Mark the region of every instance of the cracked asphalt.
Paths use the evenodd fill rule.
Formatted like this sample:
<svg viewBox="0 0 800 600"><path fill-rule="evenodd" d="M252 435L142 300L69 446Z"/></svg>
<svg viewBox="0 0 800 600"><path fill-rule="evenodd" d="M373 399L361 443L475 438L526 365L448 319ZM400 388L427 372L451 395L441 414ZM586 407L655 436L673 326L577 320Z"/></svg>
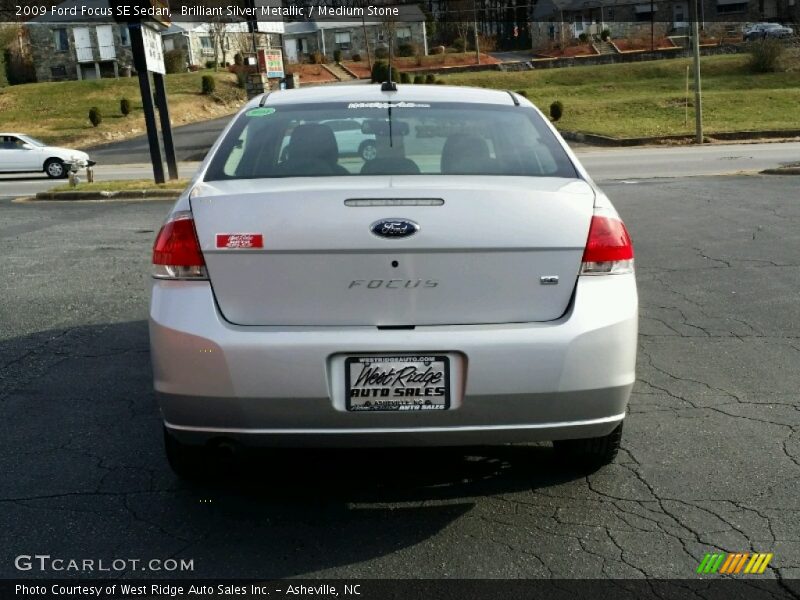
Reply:
<svg viewBox="0 0 800 600"><path fill-rule="evenodd" d="M0 577L57 577L61 573L15 570L14 556L38 553L67 558L185 558L194 560L193 577L480 577L691 578L706 551L775 553L765 578L800 579L800 206L797 177L733 176L662 179L604 184L635 240L641 311L638 374L618 462L595 473L569 472L559 465L548 445L438 450L272 452L254 456L229 478L192 486L176 480L163 460L160 423L151 388L146 319L150 245L169 204L163 203L0 203L0 416L4 425L0 443ZM140 578L159 574L131 571L123 574Z"/></svg>

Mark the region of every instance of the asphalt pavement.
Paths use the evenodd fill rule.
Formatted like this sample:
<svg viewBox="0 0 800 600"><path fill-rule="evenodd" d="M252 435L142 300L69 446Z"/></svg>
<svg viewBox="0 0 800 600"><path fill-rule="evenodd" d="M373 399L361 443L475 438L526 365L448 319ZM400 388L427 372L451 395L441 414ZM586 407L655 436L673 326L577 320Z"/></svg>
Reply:
<svg viewBox="0 0 800 600"><path fill-rule="evenodd" d="M173 128L173 139L176 157L179 162L200 161L233 116L228 116L221 118L179 126ZM106 144L86 149L92 157L101 164L110 165L122 165L142 163L150 163L150 157L147 137L143 135L131 139ZM369 85L367 80L350 80L326 84L328 86L348 86Z"/></svg>
<svg viewBox="0 0 800 600"><path fill-rule="evenodd" d="M176 158L179 162L194 161L201 161L205 155L232 117L228 116L217 119L175 127L173 129L173 136ZM150 164L150 154L147 136L139 136L131 139L102 145L86 149L92 158L102 165Z"/></svg>
<svg viewBox="0 0 800 600"><path fill-rule="evenodd" d="M14 198L31 196L65 184L67 180L53 180L42 174L0 174L0 198ZM153 170L151 164L140 164L108 165L99 165L94 168L95 181L124 180L136 180L140 179L153 181ZM199 163L195 162L177 164L180 178L190 178L196 170ZM86 180L85 172L81 171L78 176L84 181Z"/></svg>
<svg viewBox="0 0 800 600"><path fill-rule="evenodd" d="M159 416L152 393L147 328L149 257L153 237L169 207L168 202L20 203L0 199L0 280L0 417L5 425L0 441L0 577L54 577L54 572L16 571L15 556L38 553L67 558L179 558L194 560L193 577L647 577L692 578L705 552L774 552L766 577L800 578L800 413L797 396L800 385L800 209L797 177L755 175L606 180L604 187L626 221L635 243L641 310L638 375L617 463L594 473L572 472L557 464L549 445L471 449L272 453L258 455L228 479L194 486L175 479L163 459ZM132 570L129 576L152 577L152 572Z"/></svg>

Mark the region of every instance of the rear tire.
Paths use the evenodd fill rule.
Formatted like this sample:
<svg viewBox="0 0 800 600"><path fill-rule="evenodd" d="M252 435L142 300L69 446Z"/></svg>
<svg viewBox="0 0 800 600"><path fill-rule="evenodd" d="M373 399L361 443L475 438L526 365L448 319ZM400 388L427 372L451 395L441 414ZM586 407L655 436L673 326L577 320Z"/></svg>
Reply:
<svg viewBox="0 0 800 600"><path fill-rule="evenodd" d="M179 441L165 427L163 428L165 452L168 463L175 474L182 479L191 480L195 480L199 479L206 469L208 461L208 451L206 447L185 444Z"/></svg>
<svg viewBox="0 0 800 600"><path fill-rule="evenodd" d="M59 179L67 177L68 171L64 162L58 159L51 158L46 161L44 165L44 171L51 179Z"/></svg>
<svg viewBox="0 0 800 600"><path fill-rule="evenodd" d="M559 440L553 442L554 448L559 457L574 466L595 469L611 463L616 458L621 442L623 423L620 423L609 435L599 437L579 439Z"/></svg>

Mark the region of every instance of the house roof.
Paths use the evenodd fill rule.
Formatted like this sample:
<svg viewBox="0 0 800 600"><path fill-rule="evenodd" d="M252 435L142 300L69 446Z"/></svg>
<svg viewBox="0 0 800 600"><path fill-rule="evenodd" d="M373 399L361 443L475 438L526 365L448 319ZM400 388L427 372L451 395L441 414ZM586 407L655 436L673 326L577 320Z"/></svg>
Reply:
<svg viewBox="0 0 800 600"><path fill-rule="evenodd" d="M314 21L298 21L285 24L285 35L297 35L311 33L318 31L317 23Z"/></svg>
<svg viewBox="0 0 800 600"><path fill-rule="evenodd" d="M205 22L181 22L180 24L173 22L171 26L162 32L162 35L169 35L191 33L195 32L200 33L208 33L211 28L211 23ZM226 24L225 33L229 34L244 33L248 33L248 24L243 21L235 21Z"/></svg>
<svg viewBox="0 0 800 600"><path fill-rule="evenodd" d="M187 29L173 22L167 29L161 32L162 36L167 35L179 34L186 33Z"/></svg>
<svg viewBox="0 0 800 600"><path fill-rule="evenodd" d="M647 4L651 0L542 0L536 4L533 13L533 19L537 20L557 15L558 12L565 11L577 11L585 9L608 8L612 8L618 6L627 6L633 4Z"/></svg>

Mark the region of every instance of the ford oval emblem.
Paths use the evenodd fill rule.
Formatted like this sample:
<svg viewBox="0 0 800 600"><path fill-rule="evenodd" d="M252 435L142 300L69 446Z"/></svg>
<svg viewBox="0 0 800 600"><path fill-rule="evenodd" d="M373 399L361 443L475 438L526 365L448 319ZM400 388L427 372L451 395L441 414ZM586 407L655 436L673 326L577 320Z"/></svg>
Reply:
<svg viewBox="0 0 800 600"><path fill-rule="evenodd" d="M380 237L392 239L397 238L405 238L413 235L419 231L420 227L416 222L407 219L395 218L389 218L380 220L372 224L370 229L373 234Z"/></svg>

